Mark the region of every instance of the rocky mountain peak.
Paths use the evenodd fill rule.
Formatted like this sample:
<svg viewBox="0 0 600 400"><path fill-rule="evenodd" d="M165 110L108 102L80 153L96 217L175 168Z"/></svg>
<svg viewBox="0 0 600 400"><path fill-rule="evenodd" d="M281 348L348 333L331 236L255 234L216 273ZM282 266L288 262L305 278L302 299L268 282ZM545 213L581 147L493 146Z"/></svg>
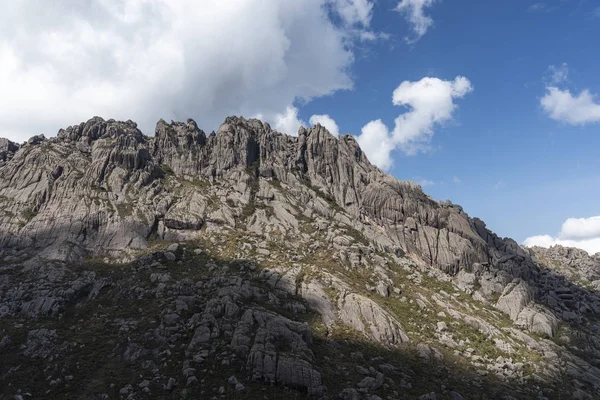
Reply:
<svg viewBox="0 0 600 400"><path fill-rule="evenodd" d="M9 160L19 148L19 145L9 140L4 138L0 138L0 165Z"/></svg>
<svg viewBox="0 0 600 400"><path fill-rule="evenodd" d="M109 334L113 352L93 354L110 370L114 358L134 366L136 377L124 375L117 389L103 384L98 395L129 397L150 391L179 395L254 396L262 390L250 382L263 382L321 398L376 399L416 398L434 381L439 394L451 397L450 387L486 387L489 391L468 391L473 398L503 398L497 396L581 396L600 391L600 320L600 270L598 259L568 248L524 249L511 239L498 237L479 219L470 217L459 205L432 200L416 183L396 180L371 164L352 135L335 137L321 125L300 129L297 137L281 134L260 120L229 116L216 132L206 135L192 119L181 122L159 120L153 137L145 136L132 121L123 122L97 117L62 130L53 138L36 137L21 146L0 138L0 318L15 326L0 332L0 349L7 348L11 364L23 357L35 357L70 371L76 359L91 360L78 345L95 346L87 339ZM67 378L57 371L47 392L57 397L73 392ZM231 375L227 387L197 379L201 369ZM68 318L85 336L74 336L44 319ZM81 372L79 397L90 396L91 371ZM26 385L28 374L0 371L10 381ZM565 373L578 382L559 388ZM20 331L23 317L28 320L26 334ZM117 332L105 332L103 326L118 326ZM379 355L368 358L357 347ZM232 373L244 375L246 386ZM149 379L134 383L139 375Z"/></svg>
<svg viewBox="0 0 600 400"><path fill-rule="evenodd" d="M61 129L57 134L56 139L64 141L83 142L89 145L93 142L99 139L115 139L124 136L130 136L140 141L144 139L143 134L137 128L137 124L130 120L124 122L111 119L106 121L102 118L96 116L86 122L83 122L78 125L69 126L65 129Z"/></svg>
<svg viewBox="0 0 600 400"><path fill-rule="evenodd" d="M585 250L555 245L549 248L544 248L537 246L532 247L530 251L536 258L544 261L554 269L573 280L581 282L594 282L600 280L600 252L590 256Z"/></svg>
<svg viewBox="0 0 600 400"><path fill-rule="evenodd" d="M35 190L20 191L18 199L23 202L34 201L36 211L49 212L52 201L63 202L65 198L50 199L45 197L63 184L86 193L92 187L101 187L117 196L114 202L130 201L122 196L131 189L135 192L159 186L165 194L164 179L165 174L188 179L205 179L211 182L235 178L248 169L255 169L258 176L290 185L304 184L363 225L382 227L386 232L372 237L373 243L381 248L400 248L409 253L417 254L426 262L454 275L462 267L469 268L473 262L492 264L505 259L528 263L528 254L512 241L500 239L486 229L482 221L470 219L459 207L436 202L423 193L419 186L409 182L399 182L370 164L355 139L348 135L336 138L320 125L300 130L298 138L276 132L260 120L228 117L215 134L207 138L192 119L184 123L159 121L153 138L144 136L133 121L121 122L94 117L88 121L65 129L47 143L40 142L16 155L2 171L6 179L5 188L0 188L0 193L14 191L10 184L24 174L35 181ZM148 222L162 218L165 210L149 211ZM247 182L243 192L252 191ZM89 251L85 240L81 250ZM24 164L36 167L23 168ZM246 195L251 200L253 192Z"/></svg>

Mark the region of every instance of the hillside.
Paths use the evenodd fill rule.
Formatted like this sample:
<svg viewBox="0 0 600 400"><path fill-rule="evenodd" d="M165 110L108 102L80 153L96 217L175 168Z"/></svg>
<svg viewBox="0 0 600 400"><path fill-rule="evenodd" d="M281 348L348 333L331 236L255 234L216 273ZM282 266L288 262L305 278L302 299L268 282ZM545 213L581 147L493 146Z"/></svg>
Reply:
<svg viewBox="0 0 600 400"><path fill-rule="evenodd" d="M456 204L432 200L416 183L400 181L372 166L352 136L335 137L319 124L292 137L275 131L259 120L229 117L216 132L207 135L193 122L157 122L155 137L144 136L133 121L121 122L97 118L59 131L55 138L34 137L22 146L0 138L0 398L97 399L200 398L277 399L281 398L402 399L530 399L591 398L600 396L600 259L572 249L524 249L511 239L500 238Z"/></svg>

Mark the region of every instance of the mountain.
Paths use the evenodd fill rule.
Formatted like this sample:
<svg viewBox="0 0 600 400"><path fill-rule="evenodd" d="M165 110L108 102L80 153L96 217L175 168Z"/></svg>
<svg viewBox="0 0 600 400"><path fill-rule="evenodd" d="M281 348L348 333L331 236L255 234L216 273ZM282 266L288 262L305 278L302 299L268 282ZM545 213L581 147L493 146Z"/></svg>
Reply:
<svg viewBox="0 0 600 400"><path fill-rule="evenodd" d="M336 138L320 125L299 131L297 138L279 133L260 120L228 117L217 131L207 135L193 122L158 122L154 137L144 136L133 123L96 118L60 131L53 139L35 136L22 146L0 138L0 398L108 399L113 398L218 398L263 399L293 398L390 399L515 399L593 398L600 395L600 260L571 248L524 249L511 239L497 237L481 220L469 217L459 205L432 200L414 183L400 181L371 165L352 135Z"/></svg>

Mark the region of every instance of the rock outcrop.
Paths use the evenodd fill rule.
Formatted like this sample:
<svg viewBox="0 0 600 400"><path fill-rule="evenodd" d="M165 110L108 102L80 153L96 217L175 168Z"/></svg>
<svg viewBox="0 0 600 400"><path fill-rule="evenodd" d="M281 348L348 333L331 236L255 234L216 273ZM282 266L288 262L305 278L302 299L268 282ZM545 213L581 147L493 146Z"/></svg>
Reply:
<svg viewBox="0 0 600 400"><path fill-rule="evenodd" d="M160 183L160 179L169 174L191 181L205 179L215 182L221 179L234 179L250 168L259 177L272 179L292 185L305 184L328 201L332 201L361 223L385 229L385 235L375 235L372 239L382 247L392 246L417 254L426 262L452 275L476 262L502 267L516 274L527 274L528 255L514 242L500 239L487 230L481 221L470 219L459 206L437 202L425 195L419 186L409 182L400 182L371 165L353 137L346 135L338 140L319 125L311 129L301 129L297 138L278 133L260 121L229 117L216 133L206 136L191 119L186 124L158 122L154 138L143 136L132 121L120 122L95 119L60 131L56 138L22 147L2 170L0 193L13 217L5 217L0 242L4 248L22 248L33 245L41 248L54 247L49 256L64 257L83 255L85 251L94 252L146 246L145 240L157 222L177 230L196 230L207 217L206 204L192 200L192 221L169 220L164 214L178 205L176 194ZM240 189L248 199L255 195L247 183Z"/></svg>
<svg viewBox="0 0 600 400"><path fill-rule="evenodd" d="M0 166L4 164L5 162L10 160L14 155L14 153L20 148L17 144L10 141L4 138L0 138Z"/></svg>
<svg viewBox="0 0 600 400"><path fill-rule="evenodd" d="M553 397L539 388L567 374L579 382L564 390L588 392L600 389L599 369L600 259L572 249L524 249L511 239L497 237L480 219L470 217L460 206L430 198L414 183L400 181L372 166L352 135L336 138L323 127L301 128L296 137L281 134L259 120L229 117L218 130L207 135L193 122L157 122L155 137L144 136L133 122L95 119L59 131L56 137L35 136L21 146L0 138L0 319L12 320L15 327L0 335L10 354L70 364L83 344L96 347L77 331L103 335L105 322L115 327L105 368L115 356L143 372L145 380L125 382L103 392L129 398L159 388L169 393L223 396L253 390L253 382L290 388L315 397L332 397L331 387L343 398L402 398L401 391L412 389L413 372L374 357L367 360L356 350L345 363L363 361L369 365L337 364L314 351L372 345L385 352L414 351L422 359L441 363L448 357L461 356L475 372L468 385L478 385L486 374L523 386L522 393ZM228 373L225 385L207 382L197 370ZM52 322L73 318L73 339ZM71 382L63 376L51 379L53 390ZM332 376L346 376L345 387L331 386ZM26 335L18 319L28 320ZM527 361L533 350L537 361Z"/></svg>
<svg viewBox="0 0 600 400"><path fill-rule="evenodd" d="M206 136L191 119L184 123L159 121L154 138L144 136L133 122L105 121L97 117L87 122L61 130L55 138L34 140L19 149L7 142L3 147L16 152L0 170L0 193L5 211L1 217L0 247L9 250L28 250L38 252L44 258L76 261L90 254L117 254L124 251L148 248L148 238L154 235L167 239L189 239L206 225L235 225L235 211L218 205L219 197L228 196L226 188L211 195L200 186L227 184L236 192L236 200L249 210L256 199L276 200L276 218L280 220L290 198L274 199L278 196L266 189L268 182L280 182L289 186L292 195L321 215L329 216L339 210L338 217L347 218L356 231L363 232L376 247L384 251L410 254L452 276L462 271L475 272L483 297L490 298L501 293L508 282L486 285L490 274L507 276L505 280L522 279L538 284L539 270L527 252L510 239L501 239L488 230L482 221L470 218L459 205L431 200L415 183L399 181L371 165L352 136L334 137L320 125L299 131L298 138L276 132L266 123L234 117L227 119L217 132ZM282 229L295 229L293 224Z"/></svg>

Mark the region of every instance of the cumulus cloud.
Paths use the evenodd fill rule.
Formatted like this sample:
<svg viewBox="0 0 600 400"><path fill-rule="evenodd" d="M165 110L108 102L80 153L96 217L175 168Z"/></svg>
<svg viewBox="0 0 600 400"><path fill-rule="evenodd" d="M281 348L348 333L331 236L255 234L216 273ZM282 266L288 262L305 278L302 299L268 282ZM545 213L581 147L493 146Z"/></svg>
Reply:
<svg viewBox="0 0 600 400"><path fill-rule="evenodd" d="M288 106L284 113L276 114L273 120L273 128L281 132L286 133L293 136L296 136L300 127L306 125L299 117L297 108L292 106Z"/></svg>
<svg viewBox="0 0 600 400"><path fill-rule="evenodd" d="M582 249L591 254L600 253L600 215L587 218L569 218L563 224L560 232L556 237L549 235L539 235L530 237L524 240L524 245L529 246L538 246L547 248L556 245L560 245L568 247L574 247Z"/></svg>
<svg viewBox="0 0 600 400"><path fill-rule="evenodd" d="M541 105L543 109L552 119L574 125L583 125L583 124L600 122L600 103L596 102L595 97L587 90L581 91L578 95L574 95L567 89L562 90L554 86L549 86L546 93L541 99Z"/></svg>
<svg viewBox="0 0 600 400"><path fill-rule="evenodd" d="M299 110L295 107L289 105L284 112L275 115L273 119L273 128L281 132L294 136L296 136L300 127L306 127L307 125L298 115ZM309 125L313 126L318 123L323 126L332 134L337 137L339 134L339 129L335 120L328 115L312 115L309 120ZM258 114L256 118L261 119L263 118L262 114Z"/></svg>
<svg viewBox="0 0 600 400"><path fill-rule="evenodd" d="M390 132L381 120L373 121L366 125L357 139L362 148L373 163L385 170L390 168L392 164L391 151L398 149L409 155L428 150L430 141L434 134L434 128L451 120L457 107L454 100L462 98L473 90L471 83L466 77L458 76L452 82L432 77L427 77L415 82L407 81L402 82L393 92L392 101L394 105L405 107L409 110L395 118L395 128Z"/></svg>
<svg viewBox="0 0 600 400"><path fill-rule="evenodd" d="M560 236L566 239L583 239L600 238L600 215L588 218L569 218L563 223Z"/></svg>
<svg viewBox="0 0 600 400"><path fill-rule="evenodd" d="M589 90L583 90L578 94L572 94L570 90L564 87L568 80L569 70L567 63L564 63L559 66L549 65L545 79L546 83L546 93L540 100L541 107L548 116L552 119L573 125L581 125L589 123L600 122L600 104L595 99L595 95L591 94Z"/></svg>
<svg viewBox="0 0 600 400"><path fill-rule="evenodd" d="M354 60L352 43L368 33L372 12L372 0L305 0L301 1L219 0L22 0L3 4L0 19L0 135L20 141L40 132L51 135L61 127L82 121L94 115L110 118L136 120L145 133L152 133L156 120L195 118L203 129L215 129L227 115L261 115L273 124L297 101L304 101L354 87L348 71Z"/></svg>
<svg viewBox="0 0 600 400"><path fill-rule="evenodd" d="M339 134L339 128L335 120L328 115L312 115L309 121L311 126L315 125L318 123L324 127L332 134L337 137Z"/></svg>
<svg viewBox="0 0 600 400"><path fill-rule="evenodd" d="M467 78L458 76L454 81L446 81L436 78L424 78L416 82L403 81L395 90L393 94L393 105L408 107L410 111L400 115L395 121L395 127L393 135L402 148L409 153L414 153L419 149L419 145L429 140L433 134L432 128L437 124L441 124L451 119L456 106L453 101L456 98L462 98L473 89L470 82Z"/></svg>
<svg viewBox="0 0 600 400"><path fill-rule="evenodd" d="M405 38L410 43L418 41L434 23L432 18L425 14L425 8L430 7L437 1L435 0L401 0L399 4L397 5L396 10L402 13L406 16L407 21L411 24L413 32L415 36L412 38Z"/></svg>
<svg viewBox="0 0 600 400"><path fill-rule="evenodd" d="M452 179L455 184L459 184L462 183L462 180L456 176L452 176L454 177Z"/></svg>
<svg viewBox="0 0 600 400"><path fill-rule="evenodd" d="M371 162L383 170L388 170L392 165L391 151L396 147L386 125L380 120L376 120L370 122L363 127L360 134L357 138L358 143Z"/></svg>

